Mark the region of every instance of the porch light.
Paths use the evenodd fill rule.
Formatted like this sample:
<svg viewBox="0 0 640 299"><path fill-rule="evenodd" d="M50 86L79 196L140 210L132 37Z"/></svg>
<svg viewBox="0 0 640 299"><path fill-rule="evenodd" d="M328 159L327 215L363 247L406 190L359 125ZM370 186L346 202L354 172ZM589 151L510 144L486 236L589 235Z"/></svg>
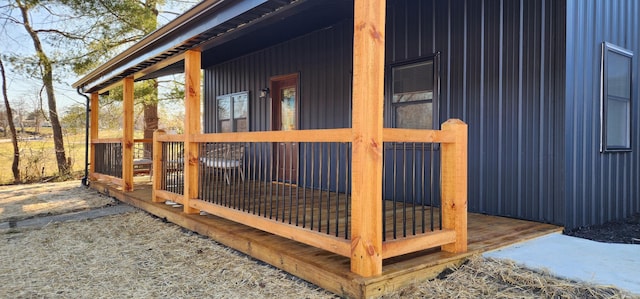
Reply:
<svg viewBox="0 0 640 299"><path fill-rule="evenodd" d="M268 97L269 93L269 88L264 88L260 90L260 94L259 98L262 99L266 99Z"/></svg>

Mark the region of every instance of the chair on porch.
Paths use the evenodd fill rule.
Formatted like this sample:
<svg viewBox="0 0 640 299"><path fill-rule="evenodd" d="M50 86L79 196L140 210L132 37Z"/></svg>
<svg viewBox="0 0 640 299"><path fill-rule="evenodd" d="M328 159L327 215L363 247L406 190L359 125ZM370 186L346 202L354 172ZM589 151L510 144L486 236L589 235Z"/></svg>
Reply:
<svg viewBox="0 0 640 299"><path fill-rule="evenodd" d="M208 149L204 155L200 157L200 162L203 167L209 168L215 170L221 170L227 184L230 185L232 176L236 170L243 182L244 180L244 170L243 168L245 145L217 144L214 148Z"/></svg>
<svg viewBox="0 0 640 299"><path fill-rule="evenodd" d="M148 174L151 178L153 171L152 167L153 163L152 154L149 150L147 150L141 147L135 147L134 150L134 161L133 159L134 174Z"/></svg>

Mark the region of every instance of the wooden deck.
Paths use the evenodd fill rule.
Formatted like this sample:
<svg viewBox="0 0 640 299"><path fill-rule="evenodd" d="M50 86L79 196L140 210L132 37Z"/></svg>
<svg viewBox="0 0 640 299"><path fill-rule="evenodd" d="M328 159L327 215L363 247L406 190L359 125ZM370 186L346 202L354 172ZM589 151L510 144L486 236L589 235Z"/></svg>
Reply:
<svg viewBox="0 0 640 299"><path fill-rule="evenodd" d="M468 256L520 242L543 235L561 231L562 227L534 222L469 213L468 218L468 252L463 254L455 254L443 252L438 249L427 250L384 260L382 275L366 279L350 272L350 262L348 258L277 236L224 219L210 215L204 216L183 214L181 208L176 208L160 203L151 203L151 188L148 178L141 177L136 179L134 191L126 193L114 185L100 182L92 182L92 188L172 222L203 235L207 235L216 241L281 269L344 297L366 298L385 294L417 282L433 278L446 268L463 262Z"/></svg>

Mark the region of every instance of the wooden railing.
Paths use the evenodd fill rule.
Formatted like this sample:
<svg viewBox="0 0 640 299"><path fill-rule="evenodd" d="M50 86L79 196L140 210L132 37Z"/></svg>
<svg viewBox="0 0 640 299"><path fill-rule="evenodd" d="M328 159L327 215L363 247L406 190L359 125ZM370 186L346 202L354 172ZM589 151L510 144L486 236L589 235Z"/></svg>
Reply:
<svg viewBox="0 0 640 299"><path fill-rule="evenodd" d="M191 154L182 151L185 140L185 135L168 135L161 131L154 133L154 168L161 174L153 177L153 202L169 200L183 204L186 212L202 211L338 254L351 257L352 243L350 231L352 203L350 199L353 188L349 175L352 168L351 153L352 129L313 130L206 134L189 135ZM383 129L383 139L386 144L403 147L406 156L407 146L411 148L412 155L430 155L430 164L425 170L424 163L420 166L421 176L430 175L429 183L424 183L422 189L438 183L439 198L425 195L419 200L403 198L402 202L393 198L385 202L382 216L387 222L379 234L388 235L383 241L382 259L440 246L447 252L465 252L467 242L466 203L467 128L461 121L451 120L443 124L442 130ZM276 158L274 144L298 143L299 161L294 162L292 157ZM197 191L189 197L183 190L167 188L169 181L182 183L184 188ZM199 177L192 181L184 180L184 173L190 169L195 170ZM439 155L440 169L434 170L433 155ZM231 152L243 152L242 158L231 158ZM282 176L288 171L296 174L287 181ZM389 216L385 213L401 213L403 217ZM400 227L401 234L395 232L396 227ZM417 221L417 210L421 218ZM399 175L395 170L393 176Z"/></svg>
<svg viewBox="0 0 640 299"><path fill-rule="evenodd" d="M127 147L122 138L104 138L102 139L95 139L91 141L91 146L92 152L90 164L90 178L93 180L103 180L119 186L133 186L133 178L131 175L128 182L126 178L127 167L131 168L130 171L132 175L138 173L145 173L151 175L152 171L151 164L142 159L152 161L152 156L147 145L152 143L153 139L134 139L133 144L129 147L130 155L126 155ZM125 157L130 157L130 161L126 161Z"/></svg>
<svg viewBox="0 0 640 299"><path fill-rule="evenodd" d="M91 167L90 176L92 180L103 180L118 185L123 185L123 143L121 138L110 138L106 139L100 139L92 140L91 143L92 152L90 165Z"/></svg>

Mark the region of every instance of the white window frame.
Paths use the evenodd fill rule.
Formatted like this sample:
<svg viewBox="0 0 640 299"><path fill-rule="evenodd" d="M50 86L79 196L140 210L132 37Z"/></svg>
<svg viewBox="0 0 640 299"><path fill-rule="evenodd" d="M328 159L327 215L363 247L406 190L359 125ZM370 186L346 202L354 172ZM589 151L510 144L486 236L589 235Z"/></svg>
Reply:
<svg viewBox="0 0 640 299"><path fill-rule="evenodd" d="M631 51L607 42L602 42L601 70L601 90L600 97L601 107L600 116L601 136L600 149L601 153L612 152L632 151L632 138L633 96L632 92L633 86L633 52ZM608 83L609 55L617 55L625 57L629 59L629 97L627 98L611 95L609 94ZM626 139L622 144L610 144L612 139L609 139L608 124L611 121L608 116L609 102L613 100L622 101L628 101L627 108L627 115L622 115L617 119L626 122L626 129L623 133Z"/></svg>

